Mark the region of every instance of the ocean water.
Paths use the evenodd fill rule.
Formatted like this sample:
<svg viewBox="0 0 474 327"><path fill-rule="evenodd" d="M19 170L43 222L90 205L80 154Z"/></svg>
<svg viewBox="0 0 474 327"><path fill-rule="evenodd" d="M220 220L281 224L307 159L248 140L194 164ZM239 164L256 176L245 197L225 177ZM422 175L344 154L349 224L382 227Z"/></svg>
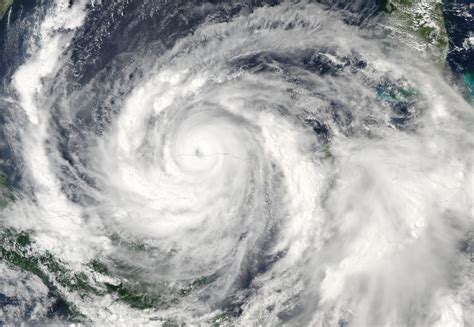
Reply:
<svg viewBox="0 0 474 327"><path fill-rule="evenodd" d="M377 28L382 17L378 1L65 1L16 1L0 25L0 165L3 202L0 211L0 324L60 325L80 322L87 325L362 326L469 326L472 322L472 215L474 138L472 132L474 113L463 93L437 67ZM469 55L455 47L466 34L454 4L446 4L451 46L447 62L470 83Z"/></svg>

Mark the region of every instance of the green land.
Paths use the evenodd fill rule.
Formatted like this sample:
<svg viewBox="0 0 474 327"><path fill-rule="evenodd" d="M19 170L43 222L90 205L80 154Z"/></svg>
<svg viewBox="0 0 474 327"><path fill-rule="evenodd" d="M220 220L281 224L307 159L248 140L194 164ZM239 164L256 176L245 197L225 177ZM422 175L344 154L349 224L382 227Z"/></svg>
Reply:
<svg viewBox="0 0 474 327"><path fill-rule="evenodd" d="M13 0L0 0L0 19L1 19L13 2Z"/></svg>
<svg viewBox="0 0 474 327"><path fill-rule="evenodd" d="M393 37L413 48L432 57L436 63L443 65L445 60L448 49L448 37L445 25L443 10L443 4L441 0L387 0L382 3L383 10L387 15L387 19L386 26Z"/></svg>
<svg viewBox="0 0 474 327"><path fill-rule="evenodd" d="M74 292L83 297L102 296L106 294L113 294L116 300L126 303L132 308L143 309L170 307L189 295L206 286L209 281L206 277L199 278L182 287L172 288L157 283L135 282L130 279L114 277L113 266L99 258L87 264L81 272L71 271L66 263L56 258L50 253L36 251L33 232L0 228L0 260L39 277L63 308L63 313L69 321L87 321L78 308L66 300L65 293ZM413 46L434 56L436 62L444 62L448 43L448 39L445 27L441 1L431 0L386 0L382 7L387 16L387 27L392 31L394 37L405 39ZM416 98L416 91L410 88L398 89L391 86L384 85L377 88L377 99L390 103L402 101L409 102ZM0 210L15 200L15 193L5 176L0 173ZM134 251L146 251L145 245L140 243L127 243L116 235L110 235L111 240ZM469 99L474 99L474 73L464 74L464 83L467 89ZM232 313L224 312L213 320L213 325L226 325L232 318ZM14 0L0 0L0 20L6 13ZM94 278L98 275L112 277L114 282L103 282ZM174 326L174 322L164 322L169 326Z"/></svg>
<svg viewBox="0 0 474 327"><path fill-rule="evenodd" d="M14 200L14 195L13 190L9 184L7 178L3 175L0 172L0 209L6 207L8 203Z"/></svg>

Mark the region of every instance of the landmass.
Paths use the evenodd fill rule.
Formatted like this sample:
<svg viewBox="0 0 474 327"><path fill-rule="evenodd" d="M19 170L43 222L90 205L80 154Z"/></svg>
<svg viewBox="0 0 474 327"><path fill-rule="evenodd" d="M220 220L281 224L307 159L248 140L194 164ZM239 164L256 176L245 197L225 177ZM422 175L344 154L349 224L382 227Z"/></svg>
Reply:
<svg viewBox="0 0 474 327"><path fill-rule="evenodd" d="M13 0L0 0L0 20L1 20L13 2Z"/></svg>
<svg viewBox="0 0 474 327"><path fill-rule="evenodd" d="M382 2L382 9L386 14L386 21L384 27L389 30L391 36L395 38L400 42L409 46L422 54L422 55L432 57L435 62L440 65L444 64L448 50L448 36L445 25L442 0L387 0Z"/></svg>

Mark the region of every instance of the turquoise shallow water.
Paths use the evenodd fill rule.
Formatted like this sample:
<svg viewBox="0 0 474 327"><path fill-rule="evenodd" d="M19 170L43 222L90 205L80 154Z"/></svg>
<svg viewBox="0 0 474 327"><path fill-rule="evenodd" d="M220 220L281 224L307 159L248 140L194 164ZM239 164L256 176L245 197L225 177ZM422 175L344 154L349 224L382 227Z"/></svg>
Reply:
<svg viewBox="0 0 474 327"><path fill-rule="evenodd" d="M474 106L474 73L470 72L469 73L465 73L463 77L465 88L466 86L466 95L467 99L472 106Z"/></svg>
<svg viewBox="0 0 474 327"><path fill-rule="evenodd" d="M469 311L469 288L463 281L470 264L469 241L465 233L469 224L469 169L472 165L474 111L436 69L415 56L406 61L405 47L392 40L381 40L367 17L375 1L323 0L317 2L268 0L251 1L163 0L123 1L15 0L8 19L0 21L0 287L0 325L143 325L190 326L427 325L463 321L463 313ZM474 70L466 67L452 73L460 90L463 74Z"/></svg>

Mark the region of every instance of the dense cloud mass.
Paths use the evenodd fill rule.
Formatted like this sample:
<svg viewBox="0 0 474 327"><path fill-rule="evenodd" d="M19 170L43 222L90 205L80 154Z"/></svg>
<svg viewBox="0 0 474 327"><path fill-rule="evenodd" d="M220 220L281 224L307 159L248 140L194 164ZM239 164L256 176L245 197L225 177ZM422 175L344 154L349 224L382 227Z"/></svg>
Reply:
<svg viewBox="0 0 474 327"><path fill-rule="evenodd" d="M1 227L27 233L28 254L37 255L23 272L5 262L0 263L0 291L1 321L55 323L77 320L93 324L161 324L266 326L468 326L472 323L472 265L469 250L473 227L473 110L436 67L378 31L372 5L335 6L307 1L248 3L66 1L46 2L10 16L4 44L15 41L19 32L26 36L16 51L25 48L22 59L10 60L11 68L3 71L0 105L6 149L2 165L15 176L16 198L1 213Z"/></svg>

